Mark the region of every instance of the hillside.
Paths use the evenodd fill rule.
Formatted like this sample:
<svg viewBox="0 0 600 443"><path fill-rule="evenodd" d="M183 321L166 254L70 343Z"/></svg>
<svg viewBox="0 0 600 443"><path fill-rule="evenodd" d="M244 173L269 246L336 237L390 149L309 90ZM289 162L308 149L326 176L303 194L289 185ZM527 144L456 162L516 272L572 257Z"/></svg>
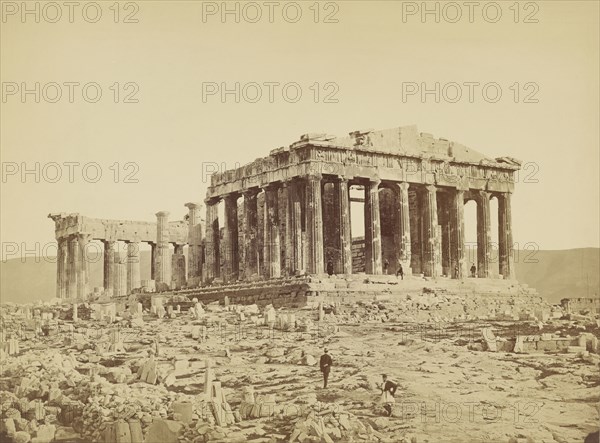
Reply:
<svg viewBox="0 0 600 443"><path fill-rule="evenodd" d="M539 251L533 256L521 250L516 256L516 271L519 281L537 289L542 296L552 303L558 303L562 297L597 297L599 292L600 249L596 248L548 251ZM53 298L55 293L56 265L53 258L27 258L24 263L19 259L13 259L0 263L0 302L28 303L40 299L47 300ZM99 258L91 263L91 274L90 287L102 286L103 264ZM148 251L141 251L141 279L149 279L150 255ZM531 258L536 259L537 263L532 262ZM530 257L529 261L524 259Z"/></svg>

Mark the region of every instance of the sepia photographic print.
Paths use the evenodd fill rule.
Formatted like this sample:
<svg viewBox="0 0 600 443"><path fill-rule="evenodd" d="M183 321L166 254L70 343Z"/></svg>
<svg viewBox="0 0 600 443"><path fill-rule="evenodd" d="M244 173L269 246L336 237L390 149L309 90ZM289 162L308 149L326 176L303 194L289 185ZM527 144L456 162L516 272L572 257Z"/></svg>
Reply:
<svg viewBox="0 0 600 443"><path fill-rule="evenodd" d="M207 1L189 0L1 1L0 33L1 260L0 265L0 443L598 443L600 424L600 2L596 0L399 1L387 0Z"/></svg>

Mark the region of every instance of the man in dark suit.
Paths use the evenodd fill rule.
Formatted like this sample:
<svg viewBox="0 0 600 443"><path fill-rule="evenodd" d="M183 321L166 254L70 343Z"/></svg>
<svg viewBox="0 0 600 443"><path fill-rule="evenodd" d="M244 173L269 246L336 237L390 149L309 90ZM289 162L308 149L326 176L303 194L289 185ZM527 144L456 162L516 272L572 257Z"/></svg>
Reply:
<svg viewBox="0 0 600 443"><path fill-rule="evenodd" d="M323 389L327 388L328 377L330 372L330 369L332 365L332 359L330 355L328 353L328 349L324 349L324 354L321 356L320 361L320 369L323 374L324 384Z"/></svg>

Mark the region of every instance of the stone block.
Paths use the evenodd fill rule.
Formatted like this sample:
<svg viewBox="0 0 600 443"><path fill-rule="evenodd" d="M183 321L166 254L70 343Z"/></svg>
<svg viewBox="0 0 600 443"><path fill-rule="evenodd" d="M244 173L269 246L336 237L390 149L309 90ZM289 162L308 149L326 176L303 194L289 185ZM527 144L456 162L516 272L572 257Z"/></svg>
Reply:
<svg viewBox="0 0 600 443"><path fill-rule="evenodd" d="M182 424L176 421L159 419L154 419L147 431L145 442L177 443L178 443L178 435L181 428Z"/></svg>
<svg viewBox="0 0 600 443"><path fill-rule="evenodd" d="M193 407L192 403L188 402L174 402L173 405L173 410L174 414L179 414L180 420L184 423L188 424L192 422L193 411Z"/></svg>

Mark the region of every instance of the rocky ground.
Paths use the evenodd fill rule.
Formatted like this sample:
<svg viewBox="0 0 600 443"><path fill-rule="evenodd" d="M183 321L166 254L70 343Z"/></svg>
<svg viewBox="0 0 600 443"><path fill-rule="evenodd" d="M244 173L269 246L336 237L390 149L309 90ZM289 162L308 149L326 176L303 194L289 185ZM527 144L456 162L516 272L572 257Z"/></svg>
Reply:
<svg viewBox="0 0 600 443"><path fill-rule="evenodd" d="M500 349L493 353L481 331L493 330L499 344L515 335L551 334L555 337L600 336L598 321L593 316L515 321L474 318L443 322L410 322L399 300L339 302L322 312L315 306L274 312L253 307L208 305L196 318L183 311L171 315L144 313L143 322L117 317L109 323L92 320L54 320L49 334L27 330L27 321L3 307L3 317L6 333L18 341L18 352L3 351L0 385L0 405L2 412L2 442L105 441L187 442L368 441L405 442L583 442L589 434L598 431L600 386L597 339L581 343L592 353L577 346L564 350L517 353ZM381 376L384 372L398 385L392 417L386 417L379 401ZM318 360L326 346L334 361L327 389L323 389ZM223 394L204 391L207 383Z"/></svg>

